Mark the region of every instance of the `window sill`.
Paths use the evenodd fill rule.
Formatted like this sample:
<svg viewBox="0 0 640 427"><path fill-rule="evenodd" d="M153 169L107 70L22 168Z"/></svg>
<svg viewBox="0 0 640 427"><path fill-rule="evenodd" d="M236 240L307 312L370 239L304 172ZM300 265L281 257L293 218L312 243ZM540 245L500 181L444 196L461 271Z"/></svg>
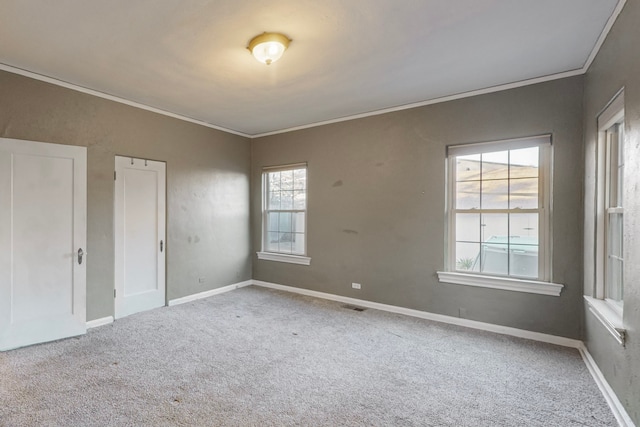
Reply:
<svg viewBox="0 0 640 427"><path fill-rule="evenodd" d="M622 316L613 309L606 301L588 296L585 295L584 297L589 306L589 309L594 315L605 327L609 331L619 344L624 346L626 331L623 324Z"/></svg>
<svg viewBox="0 0 640 427"><path fill-rule="evenodd" d="M440 271L436 273L438 274L439 282L463 285L512 291L555 296L559 297L564 285L554 283L520 279L493 276L489 276L452 272L444 272Z"/></svg>
<svg viewBox="0 0 640 427"><path fill-rule="evenodd" d="M310 265L311 259L310 257L277 253L267 252L257 252L258 259L263 260L274 261L288 263L303 265Z"/></svg>

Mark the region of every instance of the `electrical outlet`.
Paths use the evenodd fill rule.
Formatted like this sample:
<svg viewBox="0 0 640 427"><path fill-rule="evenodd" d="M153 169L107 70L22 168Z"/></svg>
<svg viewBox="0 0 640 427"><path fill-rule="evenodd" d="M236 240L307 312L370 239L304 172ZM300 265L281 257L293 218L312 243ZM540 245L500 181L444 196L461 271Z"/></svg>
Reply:
<svg viewBox="0 0 640 427"><path fill-rule="evenodd" d="M205 283L206 279L204 277L200 277L198 280L200 284L201 284Z"/></svg>
<svg viewBox="0 0 640 427"><path fill-rule="evenodd" d="M352 283L352 288L355 289L359 289L357 290L361 289L361 284L359 283Z"/></svg>

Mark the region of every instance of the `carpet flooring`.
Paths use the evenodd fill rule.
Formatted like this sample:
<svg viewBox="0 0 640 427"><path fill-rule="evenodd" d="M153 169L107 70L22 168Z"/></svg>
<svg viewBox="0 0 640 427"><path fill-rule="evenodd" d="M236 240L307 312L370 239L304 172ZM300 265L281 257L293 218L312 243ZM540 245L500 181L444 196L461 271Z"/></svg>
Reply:
<svg viewBox="0 0 640 427"><path fill-rule="evenodd" d="M191 303L140 313L88 331L85 336L0 353L0 426L475 426L613 426L618 425L576 350L369 309L361 312L334 302L251 286Z"/></svg>

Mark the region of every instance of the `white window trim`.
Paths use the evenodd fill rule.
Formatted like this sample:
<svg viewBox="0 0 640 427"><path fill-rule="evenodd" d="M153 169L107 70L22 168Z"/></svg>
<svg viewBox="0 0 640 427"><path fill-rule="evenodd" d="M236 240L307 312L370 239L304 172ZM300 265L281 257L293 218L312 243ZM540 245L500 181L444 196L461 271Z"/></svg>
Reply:
<svg viewBox="0 0 640 427"><path fill-rule="evenodd" d="M470 286L496 289L520 292L554 296L560 296L562 290L565 285L548 282L532 280L518 279L510 277L491 276L478 274L472 274L456 272L449 272L437 271L438 276L440 283L446 283Z"/></svg>
<svg viewBox="0 0 640 427"><path fill-rule="evenodd" d="M606 300L595 298L585 295L584 297L589 307L590 312L594 315L619 344L624 346L626 334L626 330L624 326L622 317L616 309L609 303Z"/></svg>
<svg viewBox="0 0 640 427"><path fill-rule="evenodd" d="M305 161L301 163L264 167L262 171L262 237L261 242L263 250L256 253L259 260L271 261L303 265L310 265L311 259L307 254L308 234L307 236L308 222L308 165ZM267 223L266 225L267 217L265 214L267 199L267 193L266 183L263 175L268 172L274 172L300 168L304 167L307 171L306 193L305 226L304 233L305 237L304 255L264 251L265 245Z"/></svg>
<svg viewBox="0 0 640 427"><path fill-rule="evenodd" d="M552 153L551 134L530 137L483 143L457 145L447 147L447 163L448 167L446 192L447 196L446 249L445 263L447 271L437 271L438 277L441 283L455 284L554 296L559 296L564 285L551 282L551 267L552 227L551 221L552 209ZM453 163L456 156L486 152L523 148L537 146L549 152L541 154L543 161L539 163L540 173L540 186L542 190L539 203L540 208L539 225L540 230L539 249L539 276L544 280L533 280L514 277L493 276L481 273L464 273L455 270L455 240L454 231L450 224L454 221L453 196L452 186L455 176Z"/></svg>
<svg viewBox="0 0 640 427"><path fill-rule="evenodd" d="M297 255L284 254L271 252L257 252L258 259L263 260L274 261L288 263L304 265L310 265L311 259L310 257Z"/></svg>
<svg viewBox="0 0 640 427"><path fill-rule="evenodd" d="M597 160L596 169L596 204L594 213L596 220L595 247L594 257L595 265L595 286L593 290L593 296L584 296L591 312L620 345L624 346L626 333L623 321L623 312L620 307L605 298L605 275L606 237L605 229L606 213L610 208L605 207L607 194L605 157L606 147L606 132L625 117L624 100L624 89L619 92L598 116L597 121L598 135L596 156Z"/></svg>

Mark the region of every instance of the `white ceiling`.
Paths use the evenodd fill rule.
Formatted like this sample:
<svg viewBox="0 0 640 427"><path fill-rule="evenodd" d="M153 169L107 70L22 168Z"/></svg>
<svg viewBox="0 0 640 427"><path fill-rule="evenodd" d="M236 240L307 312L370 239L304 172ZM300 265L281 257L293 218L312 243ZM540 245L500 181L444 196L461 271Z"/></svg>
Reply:
<svg viewBox="0 0 640 427"><path fill-rule="evenodd" d="M179 0L1 0L0 5L0 63L62 81L247 135L258 135L537 78L569 72L582 72L620 0ZM280 61L269 66L258 63L246 49L249 39L265 31L279 31L294 40Z"/></svg>

